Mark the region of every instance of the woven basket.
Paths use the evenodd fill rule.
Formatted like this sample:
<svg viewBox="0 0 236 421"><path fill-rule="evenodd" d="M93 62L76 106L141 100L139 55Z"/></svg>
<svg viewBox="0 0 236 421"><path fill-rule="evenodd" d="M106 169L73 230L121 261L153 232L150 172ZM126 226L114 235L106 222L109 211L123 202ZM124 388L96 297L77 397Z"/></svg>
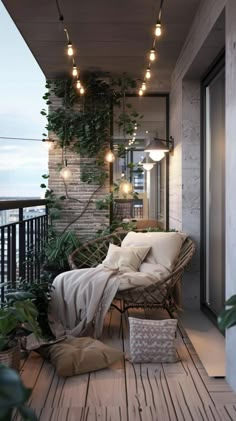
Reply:
<svg viewBox="0 0 236 421"><path fill-rule="evenodd" d="M5 351L0 351L0 364L3 364L16 370L19 371L20 367L20 349L18 343L16 346Z"/></svg>

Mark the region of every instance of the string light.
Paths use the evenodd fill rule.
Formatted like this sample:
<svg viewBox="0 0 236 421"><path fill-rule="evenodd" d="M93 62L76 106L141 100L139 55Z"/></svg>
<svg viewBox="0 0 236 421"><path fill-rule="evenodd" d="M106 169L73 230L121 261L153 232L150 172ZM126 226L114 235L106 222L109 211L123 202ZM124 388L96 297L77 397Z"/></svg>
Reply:
<svg viewBox="0 0 236 421"><path fill-rule="evenodd" d="M154 61L156 58L155 50L153 49L151 49L149 57L150 59L150 61Z"/></svg>
<svg viewBox="0 0 236 421"><path fill-rule="evenodd" d="M58 0L56 0L56 4L58 12L60 24L63 25L64 33L65 31L67 42L67 54L68 56L73 58L73 62L72 75L74 77L78 77L78 70L75 63L74 56L74 50L72 44L71 39L69 35L68 29L65 27L64 26L65 25L64 21L64 17L61 10ZM84 95L84 90L83 88L81 92L81 86L80 81L77 81L76 85L77 89L80 89L80 94Z"/></svg>
<svg viewBox="0 0 236 421"><path fill-rule="evenodd" d="M143 95L143 91L141 87L139 90L139 96L142 96Z"/></svg>
<svg viewBox="0 0 236 421"><path fill-rule="evenodd" d="M111 163L115 161L115 156L114 154L111 150L107 152L105 156L105 158L106 162Z"/></svg>
<svg viewBox="0 0 236 421"><path fill-rule="evenodd" d="M85 90L82 85L80 88L80 93L82 96L85 92Z"/></svg>
<svg viewBox="0 0 236 421"><path fill-rule="evenodd" d="M159 20L156 24L155 29L155 36L157 36L157 37L161 36L162 32L161 22L160 24Z"/></svg>
<svg viewBox="0 0 236 421"><path fill-rule="evenodd" d="M142 88L141 88L144 92L146 89L146 82L143 82L142 84Z"/></svg>
<svg viewBox="0 0 236 421"><path fill-rule="evenodd" d="M73 48L71 42L68 42L67 51L68 56L73 56L74 52L73 53Z"/></svg>
<svg viewBox="0 0 236 421"><path fill-rule="evenodd" d="M76 65L74 63L72 71L72 75L73 77L77 77L78 75L78 73Z"/></svg>
<svg viewBox="0 0 236 421"><path fill-rule="evenodd" d="M162 27L161 23L162 15L162 11L164 0L160 0L160 5L155 26L155 30L154 31L155 37L153 41L152 47L149 53L149 61L147 69L145 74L145 78L143 78L147 80L150 79L151 75L150 67L152 62L155 61L157 55L155 51L156 43L156 37L160 37L162 33ZM146 88L146 84L145 86L143 82L142 84L142 88L143 92ZM141 91L139 88L139 95L142 95Z"/></svg>
<svg viewBox="0 0 236 421"><path fill-rule="evenodd" d="M64 180L68 180L71 179L72 175L72 173L70 169L66 166L65 166L61 169L60 174L60 175Z"/></svg>
<svg viewBox="0 0 236 421"><path fill-rule="evenodd" d="M150 79L151 75L151 73L150 68L147 68L145 77L146 79Z"/></svg>
<svg viewBox="0 0 236 421"><path fill-rule="evenodd" d="M127 195L132 193L133 189L133 187L131 183L130 184L127 180L123 180L125 181L122 181L119 187L119 189L120 193L126 196Z"/></svg>

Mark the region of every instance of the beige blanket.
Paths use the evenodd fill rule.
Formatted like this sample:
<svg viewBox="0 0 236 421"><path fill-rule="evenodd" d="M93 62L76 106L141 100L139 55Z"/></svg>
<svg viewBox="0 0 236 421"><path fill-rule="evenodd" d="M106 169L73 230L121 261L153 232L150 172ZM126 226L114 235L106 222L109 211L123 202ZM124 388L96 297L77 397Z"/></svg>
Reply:
<svg viewBox="0 0 236 421"><path fill-rule="evenodd" d="M74 270L60 274L54 279L49 314L49 322L52 331L57 338L66 335L71 335L76 337L81 336L93 336L96 338L101 337L104 317L110 306L119 286L120 280L117 275L117 271L107 270L101 266L97 268Z"/></svg>
<svg viewBox="0 0 236 421"><path fill-rule="evenodd" d="M57 339L65 335L80 336L93 336L98 339L102 333L104 318L118 290L121 290L150 285L163 279L163 274L159 273L143 273L137 272L121 273L104 267L100 265L96 268L73 270L63 273L56 277L53 283L53 287L52 298L50 306L49 319L51 329Z"/></svg>

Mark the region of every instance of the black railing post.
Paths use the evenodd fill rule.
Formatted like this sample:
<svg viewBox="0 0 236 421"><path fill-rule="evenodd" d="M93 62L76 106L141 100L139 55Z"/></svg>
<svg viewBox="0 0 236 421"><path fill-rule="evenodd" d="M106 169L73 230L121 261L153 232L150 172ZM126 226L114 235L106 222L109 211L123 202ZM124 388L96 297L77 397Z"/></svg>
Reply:
<svg viewBox="0 0 236 421"><path fill-rule="evenodd" d="M19 211L19 277L23 279L25 278L25 234L26 236L25 229L25 222L23 218L23 208L20 208Z"/></svg>

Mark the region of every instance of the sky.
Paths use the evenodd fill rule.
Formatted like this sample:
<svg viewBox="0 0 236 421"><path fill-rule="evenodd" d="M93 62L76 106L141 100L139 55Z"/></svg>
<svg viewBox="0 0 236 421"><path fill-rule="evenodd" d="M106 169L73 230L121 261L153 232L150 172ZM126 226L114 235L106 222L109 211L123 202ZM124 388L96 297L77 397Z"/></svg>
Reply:
<svg viewBox="0 0 236 421"><path fill-rule="evenodd" d="M48 172L47 165L47 151L41 141L3 140L1 137L42 139L42 135L45 131L46 119L40 115L41 109L46 107L42 97L45 92L45 77L43 73L25 42L5 8L0 0L0 54L1 60L0 73L0 197L40 197L42 194L42 190L39 186L42 181L41 175Z"/></svg>

